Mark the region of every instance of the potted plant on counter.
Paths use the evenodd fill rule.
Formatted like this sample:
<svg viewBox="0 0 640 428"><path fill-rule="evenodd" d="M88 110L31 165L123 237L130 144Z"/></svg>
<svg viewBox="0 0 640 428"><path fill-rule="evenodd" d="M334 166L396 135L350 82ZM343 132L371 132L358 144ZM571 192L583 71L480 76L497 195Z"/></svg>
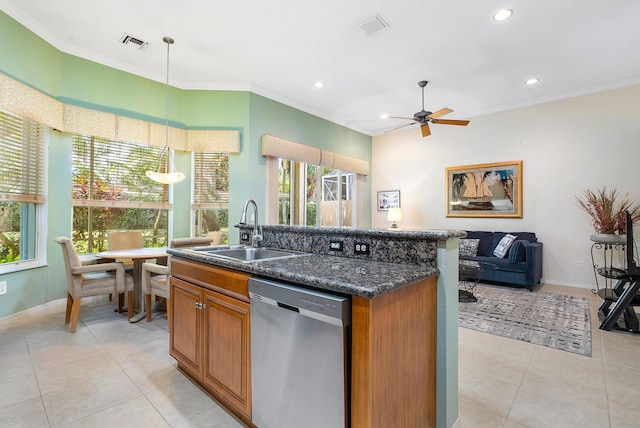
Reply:
<svg viewBox="0 0 640 428"><path fill-rule="evenodd" d="M576 205L590 216L596 233L590 236L591 241L607 244L625 243L626 226L625 212L629 211L634 223L640 220L640 201L633 202L629 200L628 193L618 201L618 193L616 189L608 190L604 187L596 191L584 190L582 198L575 195Z"/></svg>

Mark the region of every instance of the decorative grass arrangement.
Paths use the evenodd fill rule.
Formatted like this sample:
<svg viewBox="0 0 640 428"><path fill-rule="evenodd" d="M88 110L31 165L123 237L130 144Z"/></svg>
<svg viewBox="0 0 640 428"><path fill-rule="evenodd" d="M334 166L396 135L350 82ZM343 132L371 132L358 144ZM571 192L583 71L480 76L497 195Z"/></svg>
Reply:
<svg viewBox="0 0 640 428"><path fill-rule="evenodd" d="M627 192L618 203L618 193L616 189L608 190L604 187L595 192L590 190L583 190L583 198L575 197L576 205L589 215L592 219L592 223L597 233L606 234L626 234L626 219L625 212L629 210L634 224L640 219L640 202L630 202Z"/></svg>

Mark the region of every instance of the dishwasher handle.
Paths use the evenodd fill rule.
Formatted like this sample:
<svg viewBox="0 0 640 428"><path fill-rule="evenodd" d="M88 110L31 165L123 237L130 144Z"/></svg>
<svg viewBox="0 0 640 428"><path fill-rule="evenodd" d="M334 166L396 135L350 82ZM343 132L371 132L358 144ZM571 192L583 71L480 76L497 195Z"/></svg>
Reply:
<svg viewBox="0 0 640 428"><path fill-rule="evenodd" d="M300 313L300 312L299 308L286 304L281 302L277 302L277 306L281 308L289 310L295 312Z"/></svg>

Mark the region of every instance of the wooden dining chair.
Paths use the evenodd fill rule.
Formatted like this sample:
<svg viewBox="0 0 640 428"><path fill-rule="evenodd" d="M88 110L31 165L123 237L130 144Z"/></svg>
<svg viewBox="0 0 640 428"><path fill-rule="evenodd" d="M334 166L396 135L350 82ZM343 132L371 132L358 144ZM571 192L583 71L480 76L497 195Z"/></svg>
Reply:
<svg viewBox="0 0 640 428"><path fill-rule="evenodd" d="M144 242L142 232L138 231L114 231L108 232L107 236L108 250L123 250L128 249L143 248ZM115 259L115 261L123 264L126 272L132 275L133 271L133 260L129 258ZM112 297L110 294L109 298L110 302Z"/></svg>
<svg viewBox="0 0 640 428"><path fill-rule="evenodd" d="M107 233L108 247L109 250L118 250L142 248L144 245L142 232L138 231L115 231ZM126 269L134 265L132 259L118 259L115 261L122 262Z"/></svg>
<svg viewBox="0 0 640 428"><path fill-rule="evenodd" d="M147 322L152 321L152 296L163 297L168 300L169 298L169 284L168 277L170 273L169 262L166 266L148 262L142 264L142 291L145 296L145 306ZM170 241L169 248L181 248L210 245L212 241L212 237L193 237L189 238L178 238ZM168 317L170 316L169 311L169 305L167 304Z"/></svg>
<svg viewBox="0 0 640 428"><path fill-rule="evenodd" d="M83 264L71 239L64 237L59 237L54 240L61 245L64 259L67 281L67 301L65 317L65 324L71 323L71 333L75 333L79 315L81 298L98 295L115 293L119 296L118 303L118 311L122 312L124 301L124 292L128 293L128 301L132 303L134 285L133 278L125 273L122 263L117 262L107 263L95 263L91 260L87 260L87 264ZM133 314L133 305L128 304L128 317L131 318Z"/></svg>

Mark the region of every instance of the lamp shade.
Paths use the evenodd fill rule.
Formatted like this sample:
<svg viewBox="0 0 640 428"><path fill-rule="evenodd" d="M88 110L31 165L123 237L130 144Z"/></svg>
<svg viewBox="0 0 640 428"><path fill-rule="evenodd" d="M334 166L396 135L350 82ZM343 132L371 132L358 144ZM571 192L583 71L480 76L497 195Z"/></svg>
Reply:
<svg viewBox="0 0 640 428"><path fill-rule="evenodd" d="M183 173L179 172L164 173L152 171L146 171L146 176L152 180L162 184L173 184L179 182L185 178L185 176Z"/></svg>
<svg viewBox="0 0 640 428"><path fill-rule="evenodd" d="M392 222L392 225L390 227L391 230L397 230L398 228L397 222L401 221L402 219L402 213L400 208L389 208L388 211L387 216L387 220Z"/></svg>
<svg viewBox="0 0 640 428"><path fill-rule="evenodd" d="M402 213L400 208L389 208L387 216L387 220L396 223L394 222L402 221Z"/></svg>

